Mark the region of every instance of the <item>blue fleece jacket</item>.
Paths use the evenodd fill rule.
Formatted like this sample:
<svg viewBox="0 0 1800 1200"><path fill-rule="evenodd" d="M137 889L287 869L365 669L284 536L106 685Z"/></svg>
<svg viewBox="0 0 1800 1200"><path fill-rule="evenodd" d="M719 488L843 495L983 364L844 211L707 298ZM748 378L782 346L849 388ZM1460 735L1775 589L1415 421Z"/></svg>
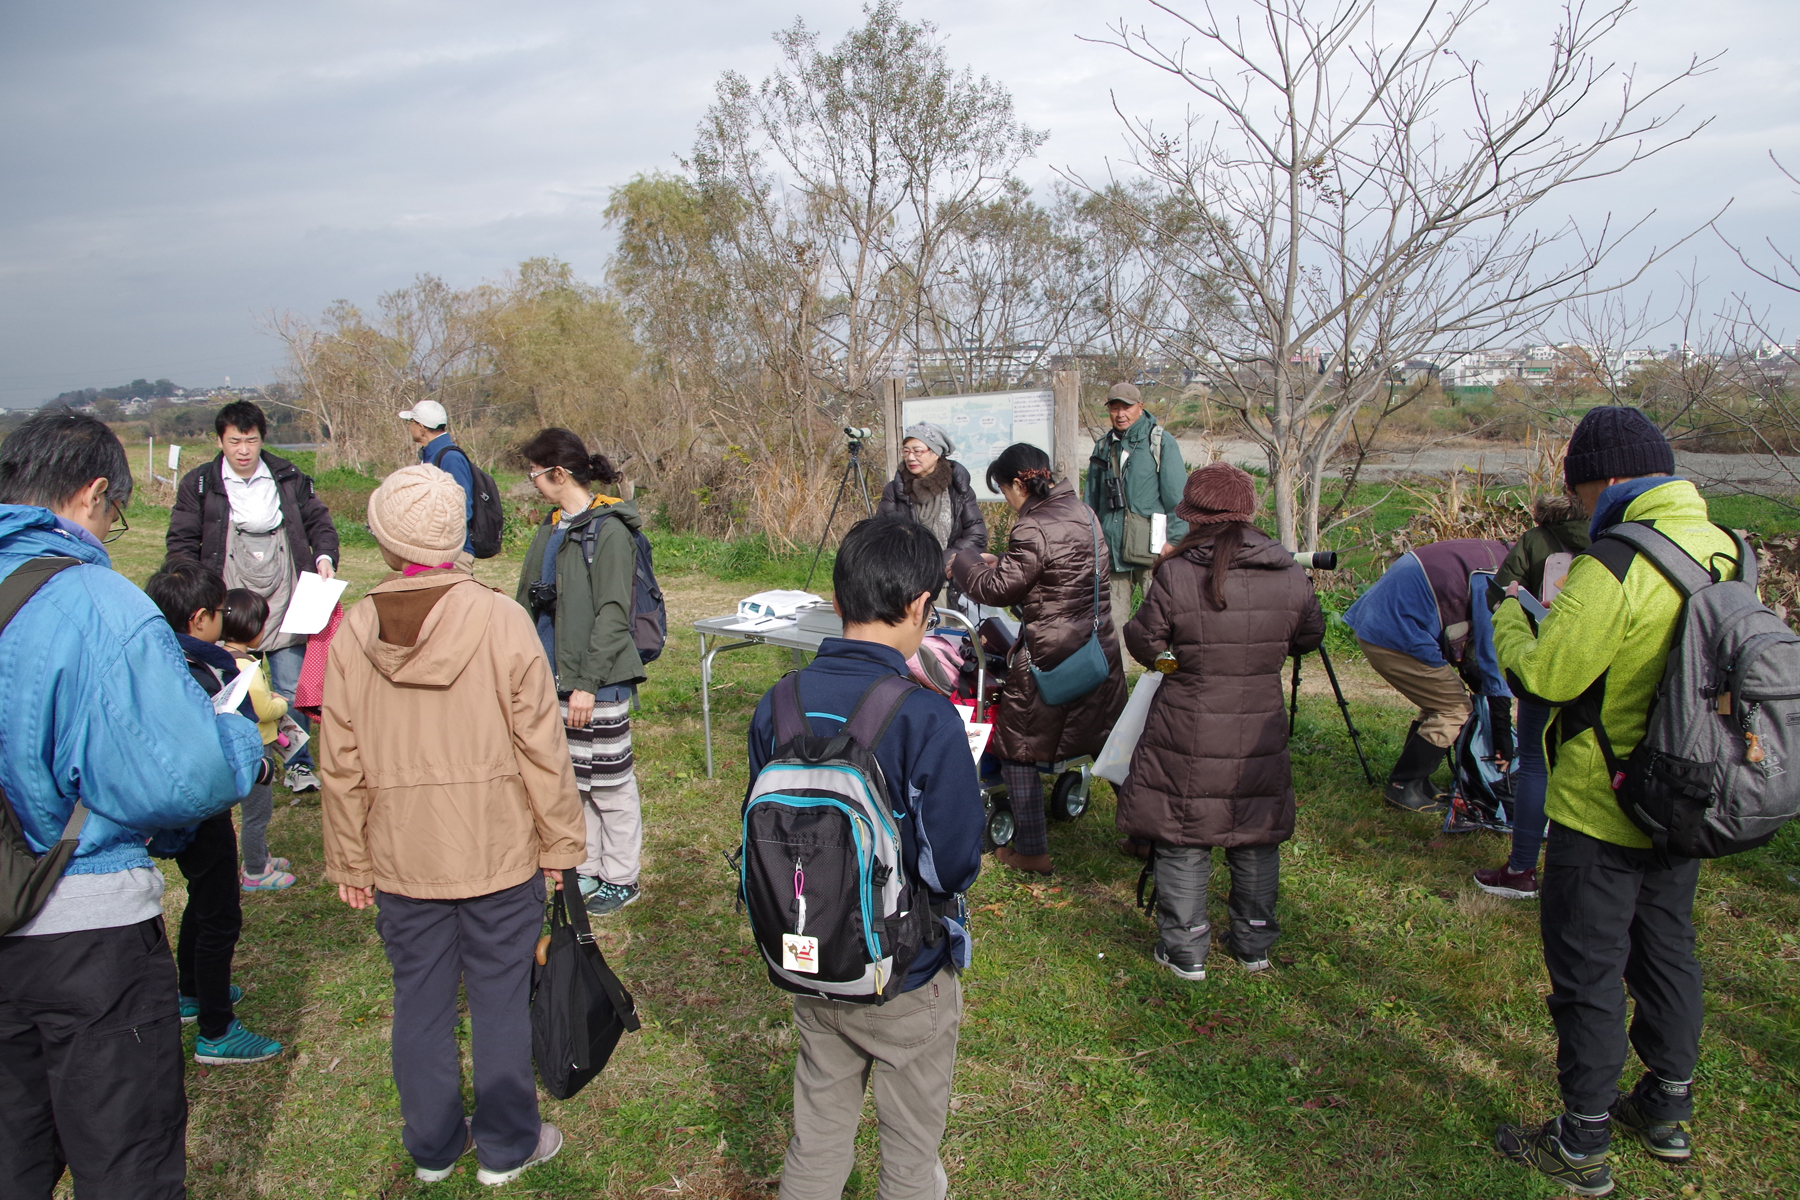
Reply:
<svg viewBox="0 0 1800 1200"><path fill-rule="evenodd" d="M471 464L463 451L454 447L453 440L447 431L434 438L422 448L419 453L421 463L432 464L440 452L449 449L437 466L451 475L465 492L465 514L466 528L471 531L474 513L474 482ZM466 537L464 550L473 554L471 537Z"/></svg>
<svg viewBox="0 0 1800 1200"><path fill-rule="evenodd" d="M251 789L263 751L256 725L235 713L217 715L191 675L171 629L153 603L131 582L111 570L107 552L60 529L52 512L41 507L0 505L0 579L33 557L64 556L82 562L49 580L0 635L0 696L6 696L6 720L0 723L0 781L34 851L43 852L58 838L78 795L91 810L68 874L101 874L152 865L144 841L156 830L190 826L229 806Z"/></svg>
<svg viewBox="0 0 1800 1200"><path fill-rule="evenodd" d="M972 886L980 870L985 813L974 763L960 716L945 697L922 688L907 696L875 754L889 787L902 840L902 856L910 878L923 881L937 904ZM801 699L816 734L829 735L844 723L864 691L885 674L911 676L901 655L892 648L868 641L826 638L812 663L799 673ZM966 935L954 922L945 922L949 935L936 947L924 948L910 970L904 990L910 991L930 981L960 947L959 965L967 966ZM756 709L747 735L751 781L774 756L775 727L770 697L766 693Z"/></svg>
<svg viewBox="0 0 1800 1200"><path fill-rule="evenodd" d="M1653 489L1683 479L1678 476L1650 476L1624 480L1605 489L1597 500L1590 524L1590 539L1597 539L1610 527L1623 521L1626 508L1639 496Z"/></svg>

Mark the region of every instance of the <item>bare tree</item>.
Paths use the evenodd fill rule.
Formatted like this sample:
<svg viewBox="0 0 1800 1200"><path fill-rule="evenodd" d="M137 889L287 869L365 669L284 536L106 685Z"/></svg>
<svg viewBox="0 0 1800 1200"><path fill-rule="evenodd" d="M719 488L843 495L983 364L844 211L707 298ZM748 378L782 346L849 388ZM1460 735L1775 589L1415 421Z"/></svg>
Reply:
<svg viewBox="0 0 1800 1200"><path fill-rule="evenodd" d="M1479 61L1461 48L1482 0L1427 1L1418 20L1391 42L1374 34L1374 0L1256 0L1248 22L1224 21L1203 1L1188 15L1173 3L1150 2L1181 28L1174 41L1120 21L1104 41L1191 87L1197 107L1172 133L1150 120L1126 120L1138 165L1185 211L1183 232L1166 231L1165 279L1182 296L1203 280L1228 294L1229 303L1191 317L1171 351L1184 353L1268 456L1279 537L1289 544L1313 544L1318 535L1322 478L1361 407L1384 392L1409 360L1476 350L1535 326L1560 305L1633 282L1659 253L1652 248L1609 283L1595 274L1632 230L1543 229L1537 223L1545 198L1571 185L1616 175L1695 132L1671 127L1680 110L1662 111L1669 88L1707 66L1699 57L1668 79L1647 86L1595 56L1601 44L1631 13L1629 0L1591 15L1576 3L1565 9L1538 82L1510 99L1492 95Z"/></svg>

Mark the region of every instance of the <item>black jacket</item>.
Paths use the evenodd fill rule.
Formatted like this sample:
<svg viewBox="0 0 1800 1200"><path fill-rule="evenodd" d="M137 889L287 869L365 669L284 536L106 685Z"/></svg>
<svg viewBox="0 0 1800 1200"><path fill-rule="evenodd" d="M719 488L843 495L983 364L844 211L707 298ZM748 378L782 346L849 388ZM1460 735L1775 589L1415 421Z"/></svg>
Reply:
<svg viewBox="0 0 1800 1200"><path fill-rule="evenodd" d="M951 534L943 550L953 552L966 548L985 551L988 547L988 532L966 468L958 461L943 459L950 467L949 497L952 511ZM918 483L902 464L895 476L885 485L877 510L879 515L897 514L917 521L911 484L916 487Z"/></svg>
<svg viewBox="0 0 1800 1200"><path fill-rule="evenodd" d="M180 482L165 541L169 555L196 559L206 569L223 575L231 504L224 490L222 453L212 461L190 470ZM277 485L283 520L295 566L302 571L313 569L319 556L328 556L336 567L340 560L338 535L327 507L315 496L312 481L291 462L265 451L261 454Z"/></svg>

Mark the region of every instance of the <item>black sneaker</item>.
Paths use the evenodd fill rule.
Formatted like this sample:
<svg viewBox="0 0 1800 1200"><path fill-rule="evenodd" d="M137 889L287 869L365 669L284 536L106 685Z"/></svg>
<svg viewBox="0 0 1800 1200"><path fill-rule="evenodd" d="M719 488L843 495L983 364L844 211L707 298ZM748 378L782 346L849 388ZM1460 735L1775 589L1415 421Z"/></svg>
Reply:
<svg viewBox="0 0 1800 1200"><path fill-rule="evenodd" d="M1193 982L1205 981L1206 975L1204 964L1183 956L1171 956L1159 943L1153 949L1152 954L1153 960L1164 966L1181 979Z"/></svg>
<svg viewBox="0 0 1800 1200"><path fill-rule="evenodd" d="M586 913L594 917L603 917L613 914L641 897L641 887L636 884L616 884L600 880L598 886L585 902Z"/></svg>
<svg viewBox="0 0 1800 1200"><path fill-rule="evenodd" d="M1651 1117L1644 1109L1636 1095L1623 1095L1609 1109L1614 1124L1639 1142L1655 1157L1675 1161L1686 1160L1692 1155L1690 1126L1688 1122Z"/></svg>
<svg viewBox="0 0 1800 1200"><path fill-rule="evenodd" d="M1495 1134L1495 1146L1509 1159L1531 1167L1566 1186L1578 1196L1602 1196L1611 1193L1614 1187L1606 1147L1585 1155L1574 1154L1564 1146L1561 1136L1561 1117L1557 1116L1536 1130L1514 1125L1501 1125Z"/></svg>

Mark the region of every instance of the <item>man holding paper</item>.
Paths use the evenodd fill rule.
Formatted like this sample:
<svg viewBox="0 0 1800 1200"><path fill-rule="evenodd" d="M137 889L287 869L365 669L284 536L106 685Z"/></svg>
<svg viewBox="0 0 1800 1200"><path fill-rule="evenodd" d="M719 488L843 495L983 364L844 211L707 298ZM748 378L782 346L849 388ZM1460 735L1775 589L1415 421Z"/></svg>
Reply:
<svg viewBox="0 0 1800 1200"><path fill-rule="evenodd" d="M167 536L169 555L190 558L223 577L227 586L246 588L267 599L271 612L260 646L268 659L272 690L292 703L304 656L305 632L283 632L284 619L305 574L316 572L320 582L334 578L340 543L328 509L314 493L312 480L294 464L263 449L268 425L260 407L248 401L236 401L220 410L215 419L220 453L215 459L188 472L180 482ZM317 789L310 752L304 747L287 768L286 785L295 793Z"/></svg>
<svg viewBox="0 0 1800 1200"><path fill-rule="evenodd" d="M1144 409L1138 388L1122 381L1111 387L1105 404L1111 429L1093 444L1086 484L1086 503L1096 513L1110 553L1110 599L1115 635L1123 645L1123 627L1131 613L1133 587L1147 588L1151 569L1160 553L1171 551L1188 533L1188 524L1173 513L1182 496L1188 474L1177 441Z"/></svg>

